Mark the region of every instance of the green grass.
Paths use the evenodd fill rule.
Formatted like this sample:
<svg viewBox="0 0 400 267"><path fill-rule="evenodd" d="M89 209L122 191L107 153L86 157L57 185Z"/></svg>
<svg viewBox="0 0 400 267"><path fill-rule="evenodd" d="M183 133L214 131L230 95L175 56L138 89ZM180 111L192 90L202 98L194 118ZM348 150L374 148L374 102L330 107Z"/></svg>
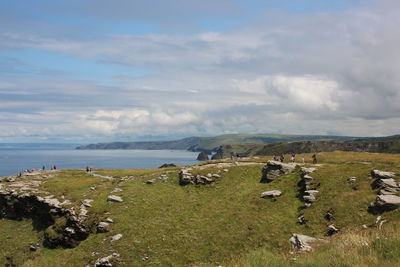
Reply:
<svg viewBox="0 0 400 267"><path fill-rule="evenodd" d="M74 201L74 205L79 205L81 200L86 198L95 199L89 211L91 224L109 216L115 221L109 233L97 234L93 233L75 249L51 249L41 248L35 252L29 252L29 243L40 241L43 233L33 231L30 222L0 221L0 247L0 263L5 262L10 255L18 266L56 266L67 261L69 266L82 266L93 263L96 259L117 252L121 254L122 266L215 266L219 264L226 266L349 266L396 265L399 261L399 242L400 211L393 211L381 215L388 221L380 231L374 227L364 230L362 224L373 226L376 217L367 212L368 205L375 197L376 193L371 188L370 170L375 168L400 173L400 159L398 155L335 152L318 154L320 166L312 175L321 186L317 189L321 192L320 199L309 208L302 211L303 202L298 198L299 171L283 176L268 184L260 184L262 165L233 166L229 168L229 172L219 172L222 176L216 183L204 186L178 186L178 168L147 170L96 170L99 174L113 176L116 180L110 181L90 176L82 171L70 170L62 171L41 185L41 189ZM293 233L305 234L330 240L329 244L319 245L313 253L291 255L288 240ZM331 238L325 236L328 223L323 217L328 209L333 210L336 218L334 223L342 232ZM275 200L259 198L261 192L274 189L283 191L283 195ZM108 203L106 198L116 186L123 192L115 193L125 200L121 203ZM170 178L165 182L158 181L151 185L143 183L150 179L157 178L163 172ZM192 172L201 174L217 173L219 169L212 167ZM308 221L307 225L297 225L297 216L302 212ZM123 235L122 239L111 243L109 237L119 233ZM346 180L351 176L357 176L356 185L349 185ZM260 157L251 161L264 162L271 157ZM311 153L297 156L305 157L307 161L311 160ZM94 251L99 255L91 256ZM96 186L96 190L89 189Z"/></svg>

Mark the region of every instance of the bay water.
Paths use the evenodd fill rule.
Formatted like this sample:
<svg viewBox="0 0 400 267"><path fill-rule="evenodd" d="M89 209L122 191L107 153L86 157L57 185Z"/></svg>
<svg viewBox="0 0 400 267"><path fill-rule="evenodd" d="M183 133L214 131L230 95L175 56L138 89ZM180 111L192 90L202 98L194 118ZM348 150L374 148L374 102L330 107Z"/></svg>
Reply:
<svg viewBox="0 0 400 267"><path fill-rule="evenodd" d="M196 163L197 153L193 152L177 150L75 150L76 144L6 144L2 143L0 146L0 176L5 176L21 172L27 169L41 169L43 165L47 170L52 166L56 165L58 169L83 169L90 164L95 168L120 169L145 168L156 168L165 163L173 163L180 166L192 165Z"/></svg>

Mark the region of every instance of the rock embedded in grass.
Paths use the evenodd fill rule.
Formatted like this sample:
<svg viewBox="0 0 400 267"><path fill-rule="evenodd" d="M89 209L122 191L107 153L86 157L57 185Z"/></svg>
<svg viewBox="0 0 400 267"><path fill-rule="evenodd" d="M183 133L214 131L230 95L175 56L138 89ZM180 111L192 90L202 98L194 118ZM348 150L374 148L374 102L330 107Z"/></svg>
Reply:
<svg viewBox="0 0 400 267"><path fill-rule="evenodd" d="M351 184L356 183L357 179L356 177L349 177L347 180L347 182Z"/></svg>
<svg viewBox="0 0 400 267"><path fill-rule="evenodd" d="M121 239L123 236L122 234L117 234L113 236L111 236L111 242L117 241Z"/></svg>
<svg viewBox="0 0 400 267"><path fill-rule="evenodd" d="M109 226L110 228L110 224L107 222L100 222L97 226L97 232L100 233L105 233L110 231Z"/></svg>
<svg viewBox="0 0 400 267"><path fill-rule="evenodd" d="M399 196L391 195L378 195L376 199L370 205L370 207L371 211L375 213L379 213L396 209L400 207L400 198Z"/></svg>
<svg viewBox="0 0 400 267"><path fill-rule="evenodd" d="M278 197L282 195L282 192L278 190L270 190L272 191L268 191L261 193L261 198L269 198Z"/></svg>
<svg viewBox="0 0 400 267"><path fill-rule="evenodd" d="M371 172L371 176L376 179L385 179L394 178L396 176L395 173L391 172L387 172L379 170L372 170Z"/></svg>
<svg viewBox="0 0 400 267"><path fill-rule="evenodd" d="M288 174L292 172L293 172L297 165L297 164L290 163L288 164L277 161L269 160L262 170L262 177L260 182L264 183L268 183L273 181L278 177L281 175Z"/></svg>
<svg viewBox="0 0 400 267"><path fill-rule="evenodd" d="M315 242L327 242L326 240L312 237L305 235L297 234L293 234L293 235L289 240L291 243L293 248L297 250L305 252L312 251L312 249L311 244Z"/></svg>
<svg viewBox="0 0 400 267"><path fill-rule="evenodd" d="M123 200L121 197L114 195L110 195L107 197L107 201L110 202L115 202L119 203L124 201Z"/></svg>
<svg viewBox="0 0 400 267"><path fill-rule="evenodd" d="M120 256L120 254L116 253L114 253L110 255L109 256L97 259L94 265L96 267L110 267L115 266L114 262L118 261L118 259Z"/></svg>

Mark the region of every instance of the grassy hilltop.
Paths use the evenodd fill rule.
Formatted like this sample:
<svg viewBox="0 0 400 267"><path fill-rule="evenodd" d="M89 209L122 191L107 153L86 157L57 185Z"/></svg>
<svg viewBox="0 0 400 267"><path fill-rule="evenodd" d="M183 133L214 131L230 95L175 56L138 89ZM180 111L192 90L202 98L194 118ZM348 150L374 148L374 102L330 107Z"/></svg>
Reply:
<svg viewBox="0 0 400 267"><path fill-rule="evenodd" d="M380 214L386 222L379 228L375 223L377 216L368 212L368 205L376 198L376 190L371 189L370 170L375 169L400 173L400 156L393 154L359 153L353 152L331 152L318 154L319 163L313 176L319 185L320 197L310 208L303 209L304 203L299 196L299 168L290 174L280 176L270 184L260 183L261 171L269 157L245 158L234 164L226 160L205 162L192 167L191 173L206 175L210 173L220 175L216 182L208 185L195 185L179 186L178 175L181 167L149 170L96 170L96 174L114 178L110 180L90 175L81 170L66 170L20 178L16 181L41 181L36 189L48 192L58 199L72 201L68 206L78 210L84 199L92 199L86 223L91 230L90 235L74 248L47 248L41 245L32 251L31 244L42 244L45 235L57 235L59 229L65 228L65 220L58 218L53 226L46 228L37 227L29 217L20 221L0 219L0 266L93 266L96 259L107 256L115 252L119 254L118 266L336 266L400 266L400 211L396 210ZM293 251L288 240L295 233L326 239L327 243L316 244L313 253L298 253ZM334 224L341 231L331 237L325 236L329 222L324 218L328 210L335 216ZM96 223L110 217L113 221L108 233L96 233ZM283 195L275 199L260 199L261 192L275 189L281 190ZM106 202L107 196L112 195L122 196L123 203ZM297 158L305 157L306 166L311 166L311 154L301 154ZM297 220L299 214L304 214L308 224L300 225ZM357 179L356 184L348 184L347 179L354 175ZM122 233L121 239L113 241L109 238ZM8 182L1 182L3 188L12 185ZM151 179L154 183L146 184Z"/></svg>

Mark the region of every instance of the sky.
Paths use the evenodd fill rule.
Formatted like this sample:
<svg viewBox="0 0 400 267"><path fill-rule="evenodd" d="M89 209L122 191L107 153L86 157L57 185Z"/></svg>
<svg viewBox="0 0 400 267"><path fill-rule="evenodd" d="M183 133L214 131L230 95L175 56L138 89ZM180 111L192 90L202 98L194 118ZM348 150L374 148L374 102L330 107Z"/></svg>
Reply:
<svg viewBox="0 0 400 267"><path fill-rule="evenodd" d="M165 140L191 136L207 136L232 133L317 134L363 136L380 136L400 134L400 21L398 0L288 0L102 0L0 0L0 142L68 142L85 143L111 141Z"/></svg>

